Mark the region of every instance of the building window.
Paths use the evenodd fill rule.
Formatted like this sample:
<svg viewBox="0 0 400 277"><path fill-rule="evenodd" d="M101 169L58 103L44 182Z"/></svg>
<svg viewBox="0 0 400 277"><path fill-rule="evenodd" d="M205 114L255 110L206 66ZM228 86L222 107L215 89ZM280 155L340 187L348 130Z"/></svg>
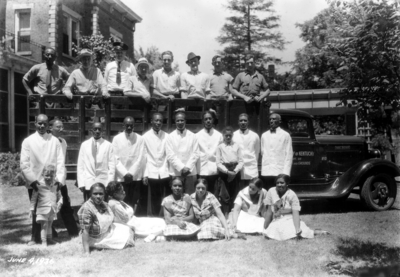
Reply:
<svg viewBox="0 0 400 277"><path fill-rule="evenodd" d="M63 50L63 54L74 57L77 55L72 50L72 44L79 45L80 23L81 17L82 16L67 7L63 4L63 17L62 21L63 37L63 44L62 46Z"/></svg>
<svg viewBox="0 0 400 277"><path fill-rule="evenodd" d="M15 41L15 48L16 52L23 54L30 54L31 48L30 50L31 30L31 10L29 9L25 9L21 10L15 10L15 34L16 32Z"/></svg>
<svg viewBox="0 0 400 277"><path fill-rule="evenodd" d="M111 36L114 40L115 41L122 41L123 39L123 35L119 32L114 29L115 28L110 27L110 38Z"/></svg>

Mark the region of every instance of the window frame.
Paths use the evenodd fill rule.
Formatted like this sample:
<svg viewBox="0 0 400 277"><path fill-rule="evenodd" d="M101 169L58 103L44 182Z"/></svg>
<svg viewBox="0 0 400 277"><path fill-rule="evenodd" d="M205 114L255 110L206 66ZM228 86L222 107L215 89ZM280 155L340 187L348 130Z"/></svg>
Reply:
<svg viewBox="0 0 400 277"><path fill-rule="evenodd" d="M19 51L19 43L20 41L19 32L23 32L31 37L31 33L32 27L31 23L32 13L32 9L30 8L19 8L21 9L16 9L14 10L15 18L15 42L14 46L15 48L14 50L17 55L31 55L33 51ZM25 28L21 29L20 26L20 14L22 13L29 13L30 15L29 28Z"/></svg>
<svg viewBox="0 0 400 277"><path fill-rule="evenodd" d="M68 54L64 52L64 49L62 49L62 55L69 58L74 59L74 58L72 50L72 23L75 22L76 24L76 36L78 47L80 43L79 41L80 37L80 27L82 16L77 13L64 5L62 7L63 12L62 16L67 18L67 23L68 43ZM64 25L64 17L62 21Z"/></svg>
<svg viewBox="0 0 400 277"><path fill-rule="evenodd" d="M114 29L115 28L109 27L110 35L114 40L115 41L117 41L122 42L123 40L123 34Z"/></svg>

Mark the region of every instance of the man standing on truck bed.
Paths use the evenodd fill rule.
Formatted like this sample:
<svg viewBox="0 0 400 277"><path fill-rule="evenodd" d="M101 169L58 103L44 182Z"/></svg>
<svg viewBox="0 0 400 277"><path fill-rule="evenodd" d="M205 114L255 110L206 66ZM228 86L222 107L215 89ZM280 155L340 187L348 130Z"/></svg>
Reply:
<svg viewBox="0 0 400 277"><path fill-rule="evenodd" d="M282 174L290 175L293 158L292 140L290 134L279 127L281 120L281 116L273 112L270 116L270 130L269 130L262 134L261 141L262 165L261 174L261 178L263 181L265 190L275 186L275 179L277 175Z"/></svg>
<svg viewBox="0 0 400 277"><path fill-rule="evenodd" d="M169 98L172 102L176 98L181 98L180 93L180 73L176 71L172 68L173 57L173 53L170 51L165 51L161 54L161 58L163 63L163 67L157 70L155 70L153 74L154 86L153 96L157 98L165 99Z"/></svg>
<svg viewBox="0 0 400 277"><path fill-rule="evenodd" d="M53 64L57 56L55 49L47 47L44 53L45 63L38 64L33 66L24 76L22 82L30 97L31 95L38 94L42 95L51 94L60 94L62 90L63 82L67 81L70 75L67 70L60 66ZM28 83L34 81L34 91L33 93ZM48 107L53 107L52 103L46 102Z"/></svg>
<svg viewBox="0 0 400 277"><path fill-rule="evenodd" d="M249 118L248 114L244 113L239 115L239 130L235 131L234 135L232 140L240 146L242 152L244 165L241 173L240 190L248 186L251 179L259 177L258 166L258 160L260 152L260 139L258 135L254 132L248 129L249 122Z"/></svg>
<svg viewBox="0 0 400 277"><path fill-rule="evenodd" d="M113 48L115 55L115 61L110 62L106 65L104 77L107 84L107 89L109 94L113 96L120 96L124 95L124 91L128 85L129 77L138 75L133 64L129 62L124 60L125 53L129 48L125 43L117 41L113 43Z"/></svg>
<svg viewBox="0 0 400 277"><path fill-rule="evenodd" d="M212 58L212 64L214 67L214 72L210 79L210 89L211 99L217 99L215 100L222 99L227 100L232 98L231 92L232 88L233 77L229 74L223 71L224 66L222 58L220 55L217 55Z"/></svg>
<svg viewBox="0 0 400 277"><path fill-rule="evenodd" d="M66 177L65 166L64 162L65 158L59 140L50 134L47 133L48 127L48 117L43 114L39 114L37 117L35 122L36 132L25 139L22 144L21 150L20 165L23 176L27 184L29 196L29 200L32 196L33 190L38 190L38 186L44 183L43 175L42 173L45 166L51 164L56 165L56 182L64 184ZM41 227L36 221L36 216L32 215L32 232L31 241L27 244L32 245L40 242L40 233Z"/></svg>
<svg viewBox="0 0 400 277"><path fill-rule="evenodd" d="M270 92L268 85L263 75L258 72L255 67L254 56L252 55L247 55L245 59L246 69L245 71L238 74L235 79L233 86L232 94L246 101L246 103L250 103L254 101L261 102L265 98L269 96Z"/></svg>
<svg viewBox="0 0 400 277"><path fill-rule="evenodd" d="M106 88L106 83L100 70L96 67L92 66L92 51L84 48L85 49L80 50L76 59L80 64L80 68L74 70L71 74L68 80L65 85L63 92L67 98L72 99L74 91L78 95L88 95L103 96L108 97L109 95Z"/></svg>
<svg viewBox="0 0 400 277"><path fill-rule="evenodd" d="M112 143L114 154L116 161L116 176L115 180L122 183L126 194L125 202L130 205L136 212L136 207L140 197L140 189L142 182L143 175L146 163L146 154L144 141L142 137L134 132L134 118L129 116L123 120L124 131L114 137ZM141 206L140 213L144 215L147 212ZM147 193L144 199L147 200Z"/></svg>
<svg viewBox="0 0 400 277"><path fill-rule="evenodd" d="M92 124L92 131L93 137L83 142L81 145L78 158L77 171L78 187L83 192L84 200L87 201L90 197L90 187L96 183L101 183L106 186L107 186L109 182L114 181L115 173L115 159L112 144L101 137L103 129L101 122L96 122Z"/></svg>
<svg viewBox="0 0 400 277"><path fill-rule="evenodd" d="M180 83L181 83L182 98L192 98L209 99L210 95L210 81L209 77L206 73L200 72L198 67L200 63L200 57L192 52L188 54L186 64L190 67L190 71L182 74Z"/></svg>

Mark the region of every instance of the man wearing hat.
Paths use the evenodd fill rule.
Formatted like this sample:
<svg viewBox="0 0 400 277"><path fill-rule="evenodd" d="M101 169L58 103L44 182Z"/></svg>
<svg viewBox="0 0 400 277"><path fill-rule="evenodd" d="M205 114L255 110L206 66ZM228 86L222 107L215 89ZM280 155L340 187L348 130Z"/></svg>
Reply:
<svg viewBox="0 0 400 277"><path fill-rule="evenodd" d="M138 76L130 76L127 85L123 91L124 95L131 96L139 96L143 98L146 102L150 103L150 98L153 92L154 85L153 81L153 77L147 75L149 70L150 66L146 58L140 58L137 64L137 68Z"/></svg>
<svg viewBox="0 0 400 277"><path fill-rule="evenodd" d="M92 95L103 96L107 97L110 95L107 92L106 83L100 70L96 67L92 66L92 51L85 48L80 50L76 59L80 63L80 68L74 70L71 74L68 80L65 85L63 92L67 98L72 99L73 94L80 95Z"/></svg>
<svg viewBox="0 0 400 277"><path fill-rule="evenodd" d="M163 99L169 98L172 102L176 98L180 98L180 73L176 71L172 68L173 58L173 53L170 51L165 51L161 54L161 58L163 65L163 67L159 69L154 71L153 75L154 83L154 97L157 97Z"/></svg>
<svg viewBox="0 0 400 277"><path fill-rule="evenodd" d="M260 102L265 98L269 96L270 92L268 85L263 75L256 71L255 63L253 55L247 55L245 58L245 62L246 70L238 74L235 79L233 86L232 94L243 99L248 103L255 101Z"/></svg>
<svg viewBox="0 0 400 277"><path fill-rule="evenodd" d="M210 81L209 76L205 73L199 71L198 66L200 63L200 57L192 52L188 54L186 64L192 69L188 72L186 72L181 75L181 84L182 98L197 98L206 99L210 98Z"/></svg>
<svg viewBox="0 0 400 277"><path fill-rule="evenodd" d="M55 49L47 47L44 52L45 62L40 64L34 65L24 76L22 82L29 95L30 96L36 94L44 95L47 94L57 94L61 93L63 82L68 81L69 74L67 70L60 66L53 64L57 56ZM33 80L34 84L33 91L29 85ZM52 105L49 102L48 105Z"/></svg>
<svg viewBox="0 0 400 277"><path fill-rule="evenodd" d="M115 55L115 61L110 62L106 65L104 77L107 83L107 88L110 95L122 95L125 89L128 84L129 76L137 76L136 70L133 64L125 60L123 60L127 50L129 49L127 45L122 42L117 41L113 43L113 47Z"/></svg>

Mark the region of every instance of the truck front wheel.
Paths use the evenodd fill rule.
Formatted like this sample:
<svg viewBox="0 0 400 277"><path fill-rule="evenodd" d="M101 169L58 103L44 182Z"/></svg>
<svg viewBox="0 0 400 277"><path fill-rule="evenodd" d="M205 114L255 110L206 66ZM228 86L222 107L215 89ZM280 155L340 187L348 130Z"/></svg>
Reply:
<svg viewBox="0 0 400 277"><path fill-rule="evenodd" d="M371 176L367 178L362 188L360 196L362 201L368 209L378 211L383 211L389 209L393 204L395 200L397 192L396 183L393 177L384 173Z"/></svg>

